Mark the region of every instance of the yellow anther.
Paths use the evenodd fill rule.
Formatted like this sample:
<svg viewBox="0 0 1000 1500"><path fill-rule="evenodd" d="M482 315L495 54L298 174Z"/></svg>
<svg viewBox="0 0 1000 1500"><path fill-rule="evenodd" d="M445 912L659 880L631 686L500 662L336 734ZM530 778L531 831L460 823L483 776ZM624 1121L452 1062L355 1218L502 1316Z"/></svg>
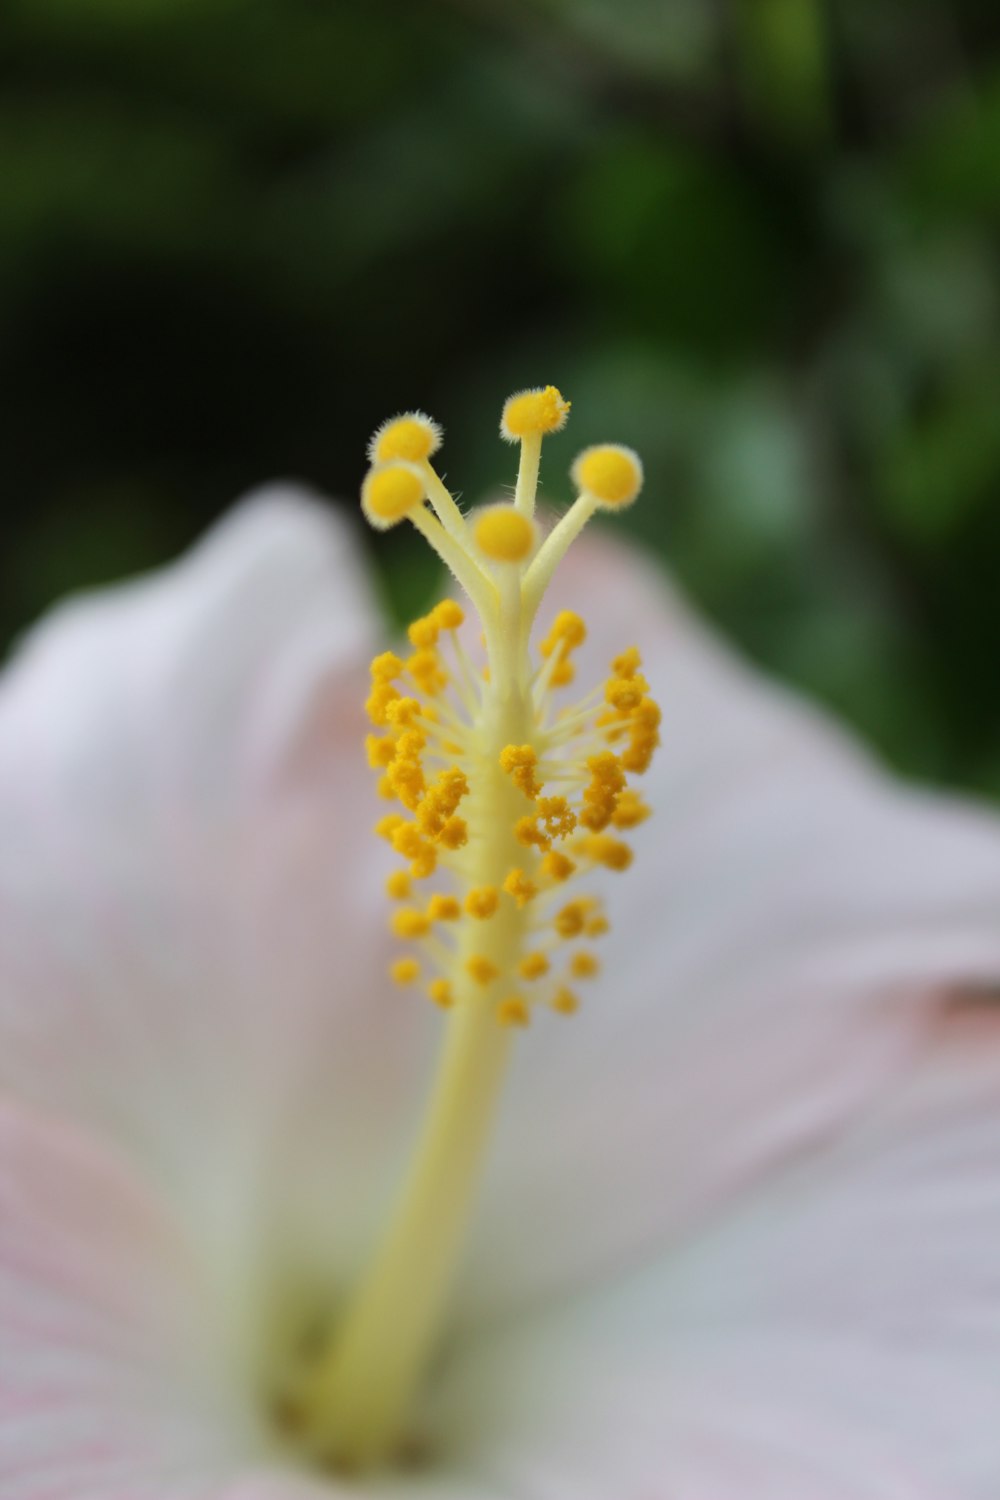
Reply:
<svg viewBox="0 0 1000 1500"><path fill-rule="evenodd" d="M415 958L405 957L396 960L391 966L390 973L392 980L400 986L406 986L418 982L420 975L420 964Z"/></svg>
<svg viewBox="0 0 1000 1500"><path fill-rule="evenodd" d="M454 1003L454 997L451 984L446 979L437 978L428 985L428 994L432 1001L442 1009L450 1009Z"/></svg>
<svg viewBox="0 0 1000 1500"><path fill-rule="evenodd" d="M638 455L630 448L615 444L603 444L587 448L580 453L572 466L571 474L579 489L602 507L621 509L631 504L641 491L643 480L643 467Z"/></svg>
<svg viewBox="0 0 1000 1500"><path fill-rule="evenodd" d="M361 502L363 511L370 524L377 529L386 530L423 505L426 492L425 477L413 463L393 461L369 470L362 487Z"/></svg>
<svg viewBox="0 0 1000 1500"><path fill-rule="evenodd" d="M617 677L624 678L630 678L635 676L641 666L641 657L637 648L633 646L616 656L612 662L612 670Z"/></svg>
<svg viewBox="0 0 1000 1500"><path fill-rule="evenodd" d="M536 804L539 816L551 837L566 837L576 827L576 817L564 796L555 796L546 798L540 798Z"/></svg>
<svg viewBox="0 0 1000 1500"><path fill-rule="evenodd" d="M375 769L384 769L391 763L396 754L396 743L391 737L379 736L368 734L365 740L365 746L369 766Z"/></svg>
<svg viewBox="0 0 1000 1500"><path fill-rule="evenodd" d="M630 718L630 736L628 745L621 755L621 765L628 771L641 775L648 769L653 754L660 742L659 727L661 720L660 708L651 697L644 697L633 711Z"/></svg>
<svg viewBox="0 0 1000 1500"><path fill-rule="evenodd" d="M588 902L580 900L568 903L554 917L554 926L559 936L563 938L570 938L580 935L584 928L590 910Z"/></svg>
<svg viewBox="0 0 1000 1500"><path fill-rule="evenodd" d="M540 868L542 875L555 882L562 882L568 879L575 871L576 865L569 857L558 851L552 850L545 855L541 862Z"/></svg>
<svg viewBox="0 0 1000 1500"><path fill-rule="evenodd" d="M483 920L490 918L496 913L499 902L499 894L496 888L491 886L476 887L468 892L465 902L465 909L473 917Z"/></svg>
<svg viewBox="0 0 1000 1500"><path fill-rule="evenodd" d="M410 697L397 696L388 703L386 709L386 719L389 724L398 728L411 726L421 713L421 705L417 699ZM424 748L422 742L420 748Z"/></svg>
<svg viewBox="0 0 1000 1500"><path fill-rule="evenodd" d="M506 1027L514 1026L525 1027L529 1024L529 1010L521 996L512 995L498 1004L496 1013L499 1024Z"/></svg>
<svg viewBox="0 0 1000 1500"><path fill-rule="evenodd" d="M425 913L416 908L406 907L393 912L391 919L391 929L396 936L402 939L416 939L427 935L430 928L430 923Z"/></svg>
<svg viewBox="0 0 1000 1500"><path fill-rule="evenodd" d="M468 842L468 829L466 821L462 817L454 816L446 821L436 841L445 848L453 851L463 848Z"/></svg>
<svg viewBox="0 0 1000 1500"><path fill-rule="evenodd" d="M440 634L440 627L432 614L418 618L409 625L407 632L411 644L418 649L426 649L435 646Z"/></svg>
<svg viewBox="0 0 1000 1500"><path fill-rule="evenodd" d="M539 825L535 817L526 816L519 819L515 825L514 831L517 841L526 848L535 847L542 849L550 849L551 841L546 833Z"/></svg>
<svg viewBox="0 0 1000 1500"><path fill-rule="evenodd" d="M610 925L607 919L601 912L588 918L585 925L585 931L588 937L597 937L605 935L610 929Z"/></svg>
<svg viewBox="0 0 1000 1500"><path fill-rule="evenodd" d="M379 727L386 727L390 722L387 716L389 708L400 698L400 694L390 682L383 680L379 680L374 683L370 694L365 703L365 709L372 723Z"/></svg>
<svg viewBox="0 0 1000 1500"><path fill-rule="evenodd" d="M546 636L540 644L539 649L542 656L547 657L551 655L557 646L561 645L567 650L574 650L586 640L586 625L582 618L574 612L565 610L557 614Z"/></svg>
<svg viewBox="0 0 1000 1500"><path fill-rule="evenodd" d="M614 677L608 680L605 689L605 698L608 704L620 712L630 714L639 706L644 694L648 688L648 684L640 674L627 678Z"/></svg>
<svg viewBox="0 0 1000 1500"><path fill-rule="evenodd" d="M410 874L402 870L395 870L388 875L385 884L386 894L393 900L406 900L410 894L412 882Z"/></svg>
<svg viewBox="0 0 1000 1500"><path fill-rule="evenodd" d="M535 816L521 818L516 822L514 832L518 842L527 847L535 846L542 850L549 850L554 839L568 836L576 828L577 818L564 796L542 797L537 800Z"/></svg>
<svg viewBox="0 0 1000 1500"><path fill-rule="evenodd" d="M500 766L511 778L528 799L533 800L540 794L543 785L536 779L537 755L531 744L522 746L508 745L502 750L499 758Z"/></svg>
<svg viewBox="0 0 1000 1500"><path fill-rule="evenodd" d="M592 779L583 793L584 803L579 822L592 831L598 832L607 827L615 812L619 795L625 789L625 775L618 757L612 751L603 751L589 758L586 763Z"/></svg>
<svg viewBox="0 0 1000 1500"><path fill-rule="evenodd" d="M390 682L401 675L404 669L404 664L398 655L392 652L386 652L379 655L372 661L370 669L371 677L373 682Z"/></svg>
<svg viewBox="0 0 1000 1500"><path fill-rule="evenodd" d="M498 505L484 509L478 513L474 523L473 533L476 544L482 554L491 560L504 563L517 563L526 559L535 547L536 529L532 521L511 506Z"/></svg>
<svg viewBox="0 0 1000 1500"><path fill-rule="evenodd" d="M474 955L466 960L465 969L475 982L483 986L487 985L500 976L500 970L492 961L483 956Z"/></svg>
<svg viewBox="0 0 1000 1500"><path fill-rule="evenodd" d="M591 859L614 871L623 871L631 865L633 858L633 852L627 844L605 833L592 834L585 840L584 849Z"/></svg>
<svg viewBox="0 0 1000 1500"><path fill-rule="evenodd" d="M573 957L570 964L570 972L574 978L581 979L595 977L600 971L600 961L595 955L587 951L579 951Z"/></svg>
<svg viewBox="0 0 1000 1500"><path fill-rule="evenodd" d="M385 779L392 792L406 808L414 812L419 805L425 789L424 775L418 761L402 760L397 759L387 771Z"/></svg>
<svg viewBox="0 0 1000 1500"><path fill-rule="evenodd" d="M535 980L543 976L549 971L550 965L549 960L545 954L539 951L533 951L526 954L521 960L518 966L519 973L526 980Z"/></svg>
<svg viewBox="0 0 1000 1500"><path fill-rule="evenodd" d="M439 449L442 439L442 431L439 425L428 416L420 411L414 411L387 420L380 425L371 438L368 450L369 459L374 464L400 459L415 463L428 459Z"/></svg>
<svg viewBox="0 0 1000 1500"><path fill-rule="evenodd" d="M523 908L537 893L537 886L530 880L522 869L512 869L504 880L503 889L514 898L518 908Z"/></svg>
<svg viewBox="0 0 1000 1500"><path fill-rule="evenodd" d="M426 739L420 728L404 727L397 742L397 760L415 760L419 758L426 745ZM404 710L403 717L408 717L408 711ZM412 702L416 700L405 700Z"/></svg>
<svg viewBox="0 0 1000 1500"><path fill-rule="evenodd" d="M616 828L624 830L636 827L651 815L651 811L637 792L627 788L619 795L615 811L612 817L612 823Z"/></svg>
<svg viewBox="0 0 1000 1500"><path fill-rule="evenodd" d="M456 897L436 893L430 897L426 911L428 918L432 921L457 921L461 913L461 906Z"/></svg>
<svg viewBox="0 0 1000 1500"><path fill-rule="evenodd" d="M384 816L376 823L374 832L379 836L391 842L397 829L404 825L406 820L400 815L395 812Z"/></svg>
<svg viewBox="0 0 1000 1500"><path fill-rule="evenodd" d="M433 696L447 686L449 680L447 672L443 668L439 654L432 647L416 651L406 662L406 668L421 690L429 696ZM433 717L433 712L428 704L423 706L423 716L429 719Z"/></svg>
<svg viewBox="0 0 1000 1500"><path fill-rule="evenodd" d="M425 841L419 829L414 824L403 822L395 829L391 837L391 841L394 849L405 858L410 859L416 858L425 846Z"/></svg>
<svg viewBox="0 0 1000 1500"><path fill-rule="evenodd" d="M422 833L435 840L439 840L468 790L468 781L464 773L456 767L440 772L433 785L427 789L417 811L417 823Z"/></svg>
<svg viewBox="0 0 1000 1500"><path fill-rule="evenodd" d="M437 864L437 856L433 845L428 844L415 854L409 866L409 872L413 879L421 880L429 877L435 872Z"/></svg>
<svg viewBox="0 0 1000 1500"><path fill-rule="evenodd" d="M563 1015L573 1015L579 1010L579 1001L575 994L566 986L560 986L556 991L551 1002L552 1009Z"/></svg>
<svg viewBox="0 0 1000 1500"><path fill-rule="evenodd" d="M465 615L461 607L453 600L447 599L438 603L432 612L432 616L435 620L440 630L448 631L457 629L464 623Z"/></svg>
<svg viewBox="0 0 1000 1500"><path fill-rule="evenodd" d="M508 441L515 442L531 435L542 435L559 431L565 424L572 404L565 400L556 387L550 385L543 388L530 389L515 393L504 404L500 427L501 435Z"/></svg>

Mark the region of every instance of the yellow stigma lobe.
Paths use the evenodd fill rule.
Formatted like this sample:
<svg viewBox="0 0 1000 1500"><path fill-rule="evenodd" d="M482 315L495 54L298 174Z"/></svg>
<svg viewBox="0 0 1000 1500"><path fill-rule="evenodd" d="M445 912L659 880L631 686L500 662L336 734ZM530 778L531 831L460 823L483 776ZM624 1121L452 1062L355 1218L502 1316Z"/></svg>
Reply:
<svg viewBox="0 0 1000 1500"><path fill-rule="evenodd" d="M418 463L429 458L441 447L442 435L440 426L424 413L417 411L388 420L375 431L369 444L369 459L374 465L397 459Z"/></svg>
<svg viewBox="0 0 1000 1500"><path fill-rule="evenodd" d="M551 434L560 430L565 426L572 403L565 400L556 387L550 385L543 388L527 390L512 395L505 403L501 419L501 435L508 441L515 442L530 436Z"/></svg>
<svg viewBox="0 0 1000 1500"><path fill-rule="evenodd" d="M508 563L518 563L528 557L535 544L535 529L531 521L512 507L504 506L495 506L481 512L475 521L474 534L476 544L485 557L493 561Z"/></svg>
<svg viewBox="0 0 1000 1500"><path fill-rule="evenodd" d="M634 502L641 490L643 482L643 468L638 456L632 449L619 445L605 444L584 449L572 466L572 476L582 493L590 497L601 506L611 509L622 509Z"/></svg>
<svg viewBox="0 0 1000 1500"><path fill-rule="evenodd" d="M417 510L423 503L426 492L425 482L419 470L411 463L395 461L370 470L362 490L362 508L371 525L377 529L386 530Z"/></svg>

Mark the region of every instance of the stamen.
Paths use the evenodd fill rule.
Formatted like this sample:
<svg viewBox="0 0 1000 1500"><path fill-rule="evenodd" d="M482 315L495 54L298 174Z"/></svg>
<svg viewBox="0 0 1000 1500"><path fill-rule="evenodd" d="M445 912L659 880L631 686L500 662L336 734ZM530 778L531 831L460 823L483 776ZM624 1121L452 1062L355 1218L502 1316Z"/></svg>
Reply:
<svg viewBox="0 0 1000 1500"><path fill-rule="evenodd" d="M587 626L572 610L558 612L531 658L530 629L557 562L596 509L620 510L640 493L643 466L631 450L613 445L587 448L572 466L579 497L542 542L533 518L542 438L564 426L570 404L550 386L513 395L504 407L500 431L521 449L514 505L484 507L468 523L429 461L441 445L441 428L421 411L403 414L380 427L370 443L371 468L362 488L362 511L378 530L410 519L450 570L475 606L487 654L482 664L459 634L465 613L454 600L445 600L409 627L410 656L384 652L374 660L367 708L373 727L365 746L381 795L399 805L375 826L404 864L387 879L391 932L415 948L391 965L395 984L422 990L448 1016L441 1070L405 1190L384 1242L316 1376L303 1410L312 1442L354 1468L379 1460L392 1444L433 1350L514 1038L539 1012L574 1015L580 1002L567 980L584 981L599 973L598 955L578 942L598 939L609 926L600 901L585 885L594 872L626 870L633 852L621 835L644 821L650 811L627 781L646 770L659 737L660 717L633 646L616 655L605 684L559 712L552 696L571 683ZM418 900L414 882L433 886Z"/></svg>

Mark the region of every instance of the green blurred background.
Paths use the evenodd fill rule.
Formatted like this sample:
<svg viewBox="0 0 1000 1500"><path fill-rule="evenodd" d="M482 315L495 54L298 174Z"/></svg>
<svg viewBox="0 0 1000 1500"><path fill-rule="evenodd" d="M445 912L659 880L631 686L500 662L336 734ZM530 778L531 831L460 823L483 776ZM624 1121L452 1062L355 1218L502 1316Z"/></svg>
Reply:
<svg viewBox="0 0 1000 1500"><path fill-rule="evenodd" d="M60 593L162 561L187 543L244 488L273 475L299 476L335 496L356 496L367 433L387 413L420 404L447 425L446 472L469 499L512 477L512 455L495 440L500 401L512 388L553 380L574 400L571 429L546 446L548 493L566 498L565 470L577 446L608 436L636 445L647 459L648 495L628 518L698 600L756 659L835 706L905 770L1000 794L1000 610L996 607L1000 520L1000 5L988 0L518 0L6 0L0 25L0 302L6 503L0 579L0 637L5 641ZM392 538L373 549L398 609L416 601L429 580Z"/></svg>

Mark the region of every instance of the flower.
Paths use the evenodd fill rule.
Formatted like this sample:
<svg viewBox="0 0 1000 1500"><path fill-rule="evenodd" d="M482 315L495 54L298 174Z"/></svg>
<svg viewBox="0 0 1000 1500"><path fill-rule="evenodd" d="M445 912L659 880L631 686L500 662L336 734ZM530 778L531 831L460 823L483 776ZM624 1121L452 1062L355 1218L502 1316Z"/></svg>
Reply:
<svg viewBox="0 0 1000 1500"><path fill-rule="evenodd" d="M601 540L581 543L550 588L555 608L598 602L577 657L584 680L635 637L667 714L663 750L646 779L656 819L635 829L637 877L608 889L612 926L582 1014L539 1018L518 1045L446 1339L412 1416L413 1466L364 1478L364 1494L595 1500L988 1496L999 1484L1000 1019L988 990L1000 973L1000 828L984 811L894 785L849 738L732 659L639 557ZM274 490L245 503L182 562L158 576L64 606L28 637L0 687L0 1492L8 1500L313 1500L356 1492L352 1479L301 1465L276 1408L289 1359L324 1338L369 1255L414 1127L442 1017L384 978L398 948L384 929L388 845L374 840L360 707L381 630L347 531L309 497Z"/></svg>

